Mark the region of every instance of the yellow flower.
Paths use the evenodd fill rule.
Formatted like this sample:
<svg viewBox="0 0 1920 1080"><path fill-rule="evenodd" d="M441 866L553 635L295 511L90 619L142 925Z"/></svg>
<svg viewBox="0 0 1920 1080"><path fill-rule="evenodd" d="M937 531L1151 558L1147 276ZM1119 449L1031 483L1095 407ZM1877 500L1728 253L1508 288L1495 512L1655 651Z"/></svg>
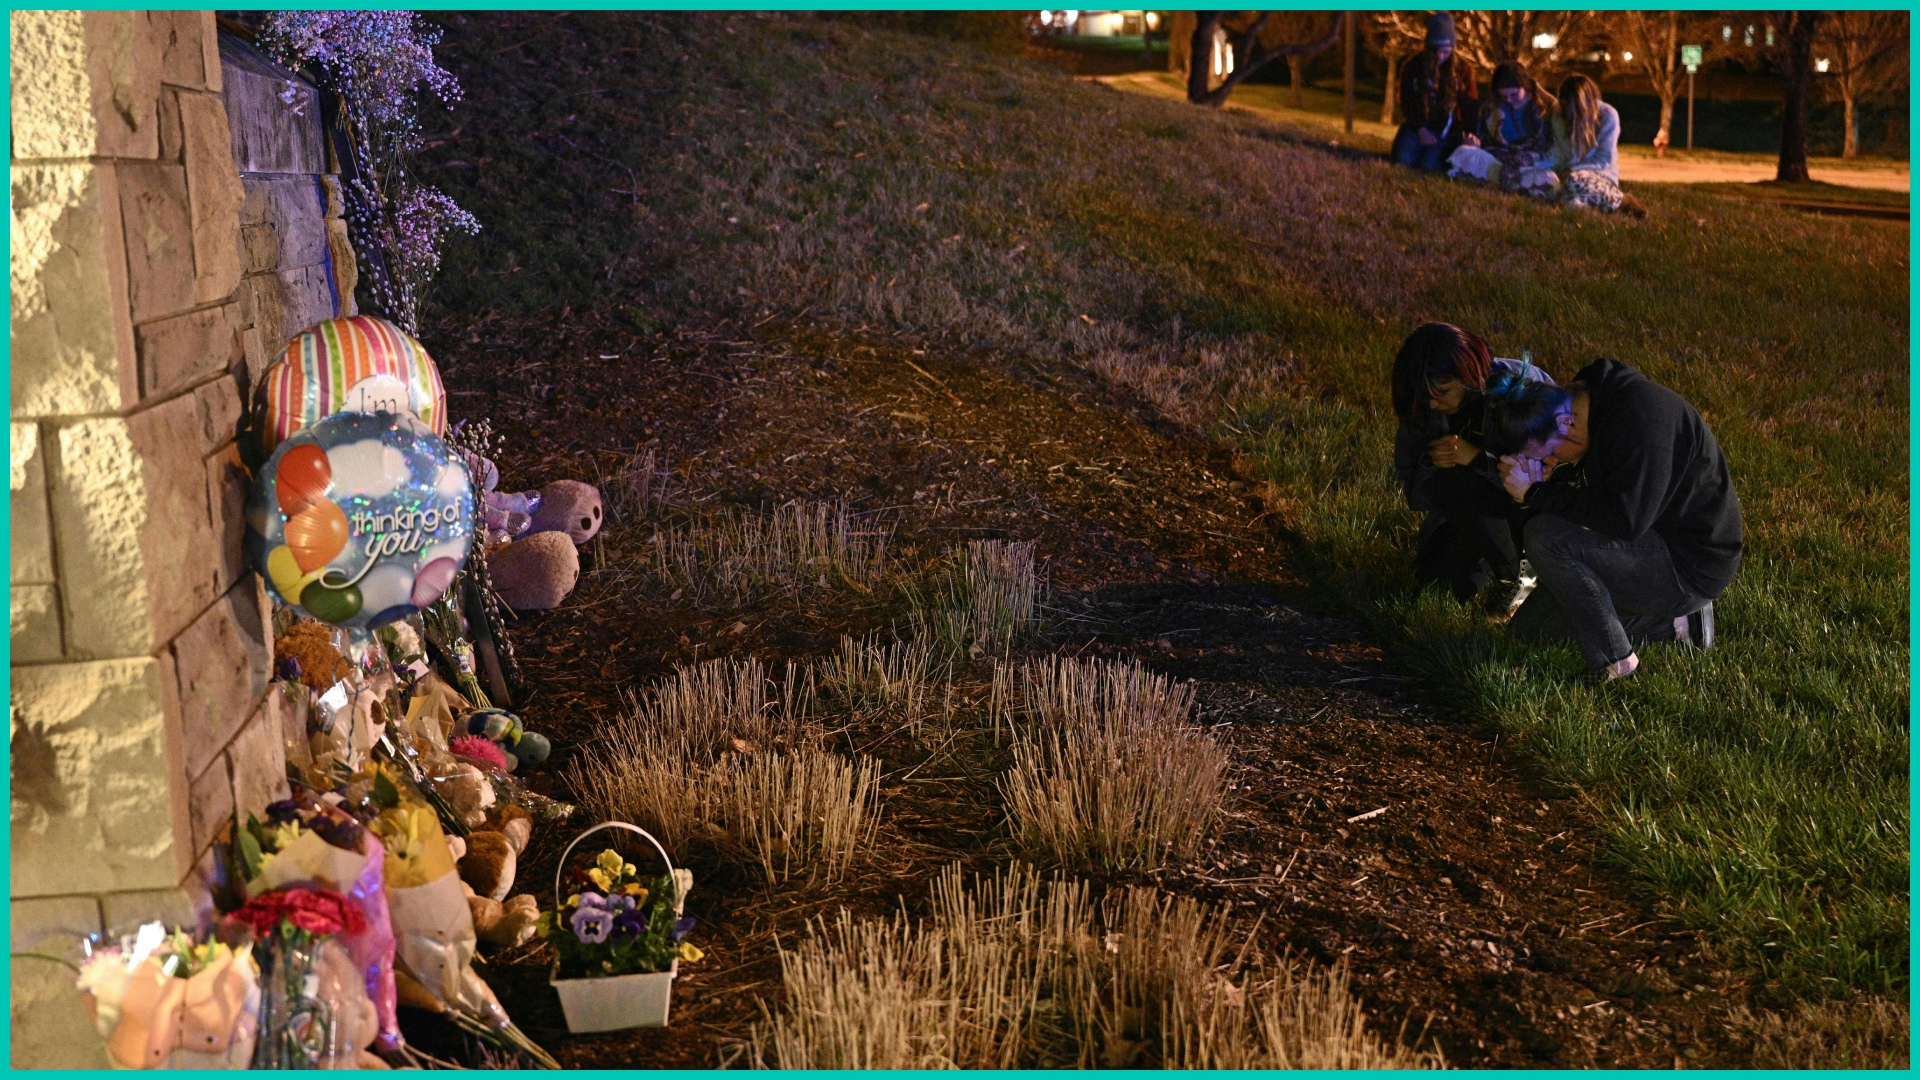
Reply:
<svg viewBox="0 0 1920 1080"><path fill-rule="evenodd" d="M580 899L580 894L576 893L571 895L567 898L565 906L569 908L577 907Z"/></svg>
<svg viewBox="0 0 1920 1080"><path fill-rule="evenodd" d="M597 867L610 876L618 876L621 872L625 862L616 850L608 849L603 851L597 860Z"/></svg>
<svg viewBox="0 0 1920 1080"><path fill-rule="evenodd" d="M682 960L690 963L700 961L704 956L704 952L690 942L682 941L679 946L679 955Z"/></svg>
<svg viewBox="0 0 1920 1080"><path fill-rule="evenodd" d="M624 895L635 897L637 906L643 906L648 895L648 890L643 886L634 882L630 882L622 887L621 891Z"/></svg>
<svg viewBox="0 0 1920 1080"><path fill-rule="evenodd" d="M588 870L588 875L591 881L603 891L611 890L612 885L612 879L603 871L597 867Z"/></svg>
<svg viewBox="0 0 1920 1080"><path fill-rule="evenodd" d="M292 844L297 841L302 831L296 823L282 823L277 825L269 837L269 844L276 851L284 850Z"/></svg>
<svg viewBox="0 0 1920 1080"><path fill-rule="evenodd" d="M623 871L625 875L630 876L637 874L637 869L634 864L624 864Z"/></svg>

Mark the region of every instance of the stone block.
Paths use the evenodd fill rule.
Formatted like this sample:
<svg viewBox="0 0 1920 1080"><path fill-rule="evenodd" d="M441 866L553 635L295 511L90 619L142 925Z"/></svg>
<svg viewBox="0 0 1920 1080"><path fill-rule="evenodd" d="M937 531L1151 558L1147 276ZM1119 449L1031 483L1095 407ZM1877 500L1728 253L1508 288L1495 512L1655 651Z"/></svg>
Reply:
<svg viewBox="0 0 1920 1080"><path fill-rule="evenodd" d="M236 444L230 443L206 458L208 498L211 509L213 531L219 555L219 584L229 588L250 572L242 550L245 528L245 502L252 480Z"/></svg>
<svg viewBox="0 0 1920 1080"><path fill-rule="evenodd" d="M104 1069L109 1065L103 1043L73 984L73 972L54 958L67 959L80 955L80 942L89 935L102 932L100 904L90 895L13 900L10 906L11 965L10 978L10 1064L15 1069L44 1068Z"/></svg>
<svg viewBox="0 0 1920 1080"><path fill-rule="evenodd" d="M57 455L50 463L51 512L60 581L88 583L85 589L67 589L63 596L66 634L74 656L87 659L148 655L198 617L219 595L221 557L207 497L200 413L194 395L182 395L125 419L86 420L56 427Z"/></svg>
<svg viewBox="0 0 1920 1080"><path fill-rule="evenodd" d="M150 656L132 659L11 668L11 879L14 898L173 887L183 869L174 849L175 796L166 729L160 663Z"/></svg>
<svg viewBox="0 0 1920 1080"><path fill-rule="evenodd" d="M102 157L154 159L158 151L156 114L160 85L160 48L171 17L159 11L88 11L87 15L87 75L91 82L92 111L97 131L94 153Z"/></svg>
<svg viewBox="0 0 1920 1080"><path fill-rule="evenodd" d="M251 303L252 325L260 332L271 364L289 340L302 330L339 313L334 284L324 264L248 276L243 284L244 303Z"/></svg>
<svg viewBox="0 0 1920 1080"><path fill-rule="evenodd" d="M192 781L189 790L189 802L191 849L196 854L209 847L222 828L233 820L234 810L232 781L225 754L216 756L204 771Z"/></svg>
<svg viewBox="0 0 1920 1080"><path fill-rule="evenodd" d="M238 375L234 374L243 360L237 349L228 366L229 375L203 384L195 390L197 411L200 421L202 439L201 448L203 453L213 453L237 437L243 412Z"/></svg>
<svg viewBox="0 0 1920 1080"><path fill-rule="evenodd" d="M230 35L221 35L219 40L225 103L229 116L233 158L240 173L319 174L327 171L317 92L311 85L254 47Z"/></svg>
<svg viewBox="0 0 1920 1080"><path fill-rule="evenodd" d="M48 505L45 457L41 450L38 424L15 422L10 427L10 534L11 583L16 584L51 584L57 580L54 566Z"/></svg>
<svg viewBox="0 0 1920 1080"><path fill-rule="evenodd" d="M181 94L179 102L191 213L197 300L203 303L228 298L239 284L242 271L238 243L237 214L245 197L233 158L225 108L219 97L208 94Z"/></svg>
<svg viewBox="0 0 1920 1080"><path fill-rule="evenodd" d="M11 142L14 159L88 158L96 153L97 130L92 110L92 86L87 73L87 36L86 13L75 10L47 11L10 11L10 98Z"/></svg>
<svg viewBox="0 0 1920 1080"><path fill-rule="evenodd" d="M357 286L357 258L351 244L347 222L330 217L327 221L329 254L334 277L334 292L338 299L339 314L346 317L357 313L355 290Z"/></svg>
<svg viewBox="0 0 1920 1080"><path fill-rule="evenodd" d="M340 178L334 174L323 174L319 178L325 199L324 214L330 218L343 218L345 213L344 195Z"/></svg>
<svg viewBox="0 0 1920 1080"><path fill-rule="evenodd" d="M260 273L314 265L324 262L329 254L328 220L323 213L324 196L317 177L275 178L268 180L249 178L244 182L247 198L241 232L247 273Z"/></svg>
<svg viewBox="0 0 1920 1080"><path fill-rule="evenodd" d="M179 313L196 306L193 227L188 198L185 167L155 162L122 163L118 172L132 318L136 324Z"/></svg>
<svg viewBox="0 0 1920 1080"><path fill-rule="evenodd" d="M157 108L159 150L158 161L177 165L183 163L183 138L179 105L179 91L170 87L162 88Z"/></svg>
<svg viewBox="0 0 1920 1080"><path fill-rule="evenodd" d="M209 903L203 910L194 891L184 888L176 888L115 893L99 898L105 932L110 938L136 933L139 927L154 922L159 922L170 930L181 927L193 929L214 914Z"/></svg>
<svg viewBox="0 0 1920 1080"><path fill-rule="evenodd" d="M258 578L249 574L170 641L165 650L181 709L179 729L185 772L198 776L255 714L268 684L272 660L267 628L270 616Z"/></svg>
<svg viewBox="0 0 1920 1080"><path fill-rule="evenodd" d="M204 37L214 32L211 22L211 13L206 11L155 11L156 28L164 28L161 37L161 82L198 91L207 89L206 43Z"/></svg>
<svg viewBox="0 0 1920 1080"><path fill-rule="evenodd" d="M259 329L249 322L242 336L245 347L246 366L243 379L242 392L243 400L252 401L262 373L275 358L268 350ZM251 299L251 292L244 280L240 293L244 301ZM250 304L243 303L243 310Z"/></svg>
<svg viewBox="0 0 1920 1080"><path fill-rule="evenodd" d="M14 664L50 663L61 659L63 651L59 604L60 596L58 587L51 585L12 585L10 598L11 660Z"/></svg>
<svg viewBox="0 0 1920 1080"><path fill-rule="evenodd" d="M136 345L140 360L140 384L143 398L161 397L192 385L218 373L235 368L244 357L237 302L158 320L135 327Z"/></svg>
<svg viewBox="0 0 1920 1080"><path fill-rule="evenodd" d="M12 165L10 380L13 418L114 413L138 399L138 368L128 307L127 263L118 179L113 163L76 163Z"/></svg>
<svg viewBox="0 0 1920 1080"><path fill-rule="evenodd" d="M268 803L289 797L283 742L281 738L279 695L269 694L253 718L226 750L233 781L232 797L237 820L244 821L248 813L263 814Z"/></svg>

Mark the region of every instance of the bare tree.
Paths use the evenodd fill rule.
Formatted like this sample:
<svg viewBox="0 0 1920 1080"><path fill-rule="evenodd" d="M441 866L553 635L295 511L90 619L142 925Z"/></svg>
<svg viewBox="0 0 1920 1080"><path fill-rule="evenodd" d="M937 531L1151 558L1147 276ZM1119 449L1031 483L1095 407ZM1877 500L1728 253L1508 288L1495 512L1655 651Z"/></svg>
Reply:
<svg viewBox="0 0 1920 1080"><path fill-rule="evenodd" d="M1782 39L1779 61L1782 76L1783 112L1780 155L1776 178L1778 182L1806 182L1809 178L1807 159L1808 95L1813 73L1812 42L1823 12L1782 11L1769 14Z"/></svg>
<svg viewBox="0 0 1920 1080"><path fill-rule="evenodd" d="M1273 11L1262 12L1242 31L1234 50L1234 67L1217 86L1211 86L1211 66L1205 59L1211 55L1214 36L1234 13L1218 11L1195 12L1196 22L1191 38L1188 72L1188 98L1195 104L1217 107L1226 101L1234 87L1272 60L1296 55L1309 56L1325 50L1337 41L1346 16L1344 12L1335 13L1330 27L1322 37L1301 44L1272 44L1262 37L1272 20Z"/></svg>
<svg viewBox="0 0 1920 1080"><path fill-rule="evenodd" d="M1384 59L1386 67L1385 91L1381 118L1381 124L1393 125L1398 96L1400 69L1406 60L1424 49L1426 12L1383 11L1373 13L1368 25L1365 38L1369 50Z"/></svg>
<svg viewBox="0 0 1920 1080"><path fill-rule="evenodd" d="M1827 12L1816 31L1813 43L1821 61L1826 61L1830 91L1842 100L1844 107L1843 157L1856 157L1859 151L1857 107L1859 102L1874 100L1904 86L1908 78L1909 13L1905 11L1867 11L1851 10Z"/></svg>
<svg viewBox="0 0 1920 1080"><path fill-rule="evenodd" d="M1501 62L1518 61L1549 93L1555 89L1559 78L1585 57L1608 48L1609 28L1604 13L1593 11L1462 11L1454 13L1458 40L1455 48L1481 69L1489 71Z"/></svg>
<svg viewBox="0 0 1920 1080"><path fill-rule="evenodd" d="M1656 155L1663 157L1670 143L1674 102L1684 82L1685 72L1678 55L1683 32L1691 32L1698 21L1692 14L1675 11L1622 11L1611 14L1611 40L1608 56L1609 65L1618 70L1636 72L1646 76L1660 101L1659 127L1653 141Z"/></svg>

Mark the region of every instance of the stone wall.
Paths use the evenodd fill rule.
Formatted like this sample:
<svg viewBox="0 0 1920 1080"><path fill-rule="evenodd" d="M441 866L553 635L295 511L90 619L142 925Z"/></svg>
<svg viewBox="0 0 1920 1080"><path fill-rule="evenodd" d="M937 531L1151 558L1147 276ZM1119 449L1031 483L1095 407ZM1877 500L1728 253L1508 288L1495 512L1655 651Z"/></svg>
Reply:
<svg viewBox="0 0 1920 1080"><path fill-rule="evenodd" d="M66 957L80 934L123 931L150 919L190 923L210 910L206 882L218 877L210 847L223 824L286 793L279 696L268 692L272 657L267 593L241 559L242 506L249 479L236 442L250 385L286 338L317 319L351 311L353 268L322 152L315 109L271 139L243 144L228 118L233 95L314 95L283 72L231 74L210 12L15 11L10 14L12 135L11 308L11 932L14 951ZM104 1067L107 1059L62 965L16 955L11 966L12 1065ZM301 158L281 144L304 136Z"/></svg>

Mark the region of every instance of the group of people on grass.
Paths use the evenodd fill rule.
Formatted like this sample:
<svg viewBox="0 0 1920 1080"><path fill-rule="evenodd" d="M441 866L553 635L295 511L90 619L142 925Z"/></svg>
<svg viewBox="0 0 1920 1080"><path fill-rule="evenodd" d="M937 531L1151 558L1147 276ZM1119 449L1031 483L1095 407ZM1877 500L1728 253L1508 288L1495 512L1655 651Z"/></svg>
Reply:
<svg viewBox="0 0 1920 1080"><path fill-rule="evenodd" d="M1572 640L1586 659L1589 680L1601 682L1630 676L1640 665L1637 648L1651 641L1677 641L1708 649L1714 638L1713 602L1727 588L1740 562L1743 543L1741 512L1724 454L1698 412L1681 396L1616 359L1596 359L1563 388L1529 361L1495 358L1485 338L1447 323L1428 323L1407 338L1395 359L1392 394L1399 425L1395 449L1395 470L1411 509L1426 512L1416 551L1416 578L1445 583L1464 603L1492 585L1496 614L1509 614L1512 633L1533 640Z"/></svg>
<svg viewBox="0 0 1920 1080"><path fill-rule="evenodd" d="M1407 61L1400 82L1400 104L1405 120L1396 135L1391 156L1397 164L1484 183L1508 192L1521 193L1602 212L1645 213L1638 203L1620 189L1618 166L1619 115L1602 100L1597 84L1586 75L1574 74L1562 81L1556 101L1517 61L1499 64L1493 74L1490 99L1482 105L1472 63L1456 53L1453 17L1442 11L1429 17L1424 50Z"/></svg>

